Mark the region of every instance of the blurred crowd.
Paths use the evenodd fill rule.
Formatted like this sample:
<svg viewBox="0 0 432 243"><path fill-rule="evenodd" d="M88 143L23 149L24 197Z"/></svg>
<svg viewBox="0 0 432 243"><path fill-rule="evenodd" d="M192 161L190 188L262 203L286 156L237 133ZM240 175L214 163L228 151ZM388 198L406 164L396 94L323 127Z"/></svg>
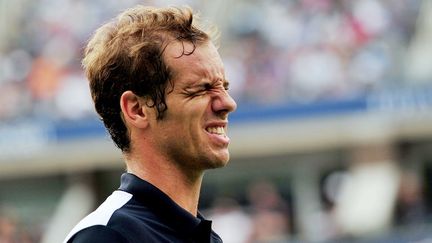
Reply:
<svg viewBox="0 0 432 243"><path fill-rule="evenodd" d="M246 188L247 194L247 203L242 205L233 198L218 198L208 212L213 222L215 230L219 233L226 243L275 243L298 242L384 242L429 242L432 238L430 234L431 211L421 177L412 170L402 170L398 182L387 184L387 176L391 170L387 166L377 165L363 171L369 174L361 176L352 170L336 169L322 176L319 187L320 198L319 207L309 212L306 223L307 228L299 224L298 212L296 213L298 206L293 203L292 198L284 197L278 185L269 180L260 180L254 181ZM347 191L343 190L351 187L356 183L367 185L368 189L359 187L354 191L348 192L350 199L346 200ZM376 174L373 170L383 170Z"/></svg>
<svg viewBox="0 0 432 243"><path fill-rule="evenodd" d="M301 0L243 1L239 0L232 2L220 1L221 9L226 9L226 15L214 16L216 23L220 23L222 34L221 53L225 63L228 78L232 80L232 92L239 104L268 105L308 103L325 99L341 99L363 95L382 88L403 85L403 63L411 40L416 33L416 21L421 4L421 0L402 0L388 1L370 0L358 1L336 0ZM191 5L202 12L206 13L206 2L197 0L181 1L87 1L65 0L55 1L43 0L31 1L27 0L13 1L1 0L2 30L0 41L0 119L4 121L27 118L32 119L81 119L94 115L86 81L81 69L80 62L83 47L91 34L99 25L118 13L122 9L137 3L158 4L178 3Z"/></svg>
<svg viewBox="0 0 432 243"><path fill-rule="evenodd" d="M224 53L229 72L234 69L235 84L242 86L236 91L240 101L251 103L269 104L282 103L305 103L327 99L340 99L361 95L387 87L402 85L404 76L403 61L409 47L411 39L416 33L416 25L420 2L403 0L389 1L367 0L362 1L326 0L315 0L281 1L248 1L238 5L228 24L234 38Z"/></svg>
<svg viewBox="0 0 432 243"><path fill-rule="evenodd" d="M225 243L233 243L288 242L293 233L292 216L292 209L288 199L283 197L280 191L275 184L268 180L262 179L252 182L246 189L247 205L240 205L237 199L226 197L221 197L216 199L209 211L209 216L213 221L213 226L216 232L220 234Z"/></svg>
<svg viewBox="0 0 432 243"><path fill-rule="evenodd" d="M6 208L0 208L0 243L34 243L39 242L40 237L42 233L40 228L36 225L27 225L20 221L20 216L14 212L15 210L10 207ZM0 203L0 207L2 206Z"/></svg>

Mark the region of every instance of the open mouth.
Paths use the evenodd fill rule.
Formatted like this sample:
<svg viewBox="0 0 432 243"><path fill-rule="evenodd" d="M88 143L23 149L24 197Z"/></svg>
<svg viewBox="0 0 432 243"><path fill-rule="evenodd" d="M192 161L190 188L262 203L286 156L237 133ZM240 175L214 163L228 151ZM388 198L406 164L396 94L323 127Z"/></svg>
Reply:
<svg viewBox="0 0 432 243"><path fill-rule="evenodd" d="M224 126L216 126L212 127L207 127L206 130L208 133L213 134L224 136L226 136L226 135L225 131Z"/></svg>

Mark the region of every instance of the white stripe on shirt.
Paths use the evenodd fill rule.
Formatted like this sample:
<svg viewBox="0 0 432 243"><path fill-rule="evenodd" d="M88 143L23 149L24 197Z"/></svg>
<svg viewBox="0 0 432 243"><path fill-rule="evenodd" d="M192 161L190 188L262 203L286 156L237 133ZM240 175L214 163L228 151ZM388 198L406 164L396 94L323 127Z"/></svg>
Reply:
<svg viewBox="0 0 432 243"><path fill-rule="evenodd" d="M67 236L63 243L65 243L78 232L86 228L96 225L104 225L106 226L113 213L124 205L132 198L132 194L122 191L117 190L112 193L95 211L91 213L80 221L71 231Z"/></svg>

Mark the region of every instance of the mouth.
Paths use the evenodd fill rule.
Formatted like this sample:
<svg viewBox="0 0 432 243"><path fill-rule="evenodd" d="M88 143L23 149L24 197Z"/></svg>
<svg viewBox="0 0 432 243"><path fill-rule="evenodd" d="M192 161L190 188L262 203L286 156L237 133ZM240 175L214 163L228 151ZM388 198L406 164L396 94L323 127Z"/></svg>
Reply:
<svg viewBox="0 0 432 243"><path fill-rule="evenodd" d="M217 135L226 137L225 126L213 126L211 127L207 127L206 130L208 133Z"/></svg>
<svg viewBox="0 0 432 243"><path fill-rule="evenodd" d="M205 128L205 130L210 137L213 142L219 146L223 146L224 147L228 146L228 145L230 141L229 137L227 135L227 128L226 124L212 124L214 125L209 125L209 126Z"/></svg>

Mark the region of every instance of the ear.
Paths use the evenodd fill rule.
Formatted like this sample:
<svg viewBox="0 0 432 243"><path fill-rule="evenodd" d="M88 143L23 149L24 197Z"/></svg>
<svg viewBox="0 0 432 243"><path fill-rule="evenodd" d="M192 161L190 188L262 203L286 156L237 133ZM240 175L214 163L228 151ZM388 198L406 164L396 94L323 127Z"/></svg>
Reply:
<svg viewBox="0 0 432 243"><path fill-rule="evenodd" d="M139 128L146 128L149 124L149 119L148 114L146 114L146 107L144 99L136 95L131 91L125 91L121 96L120 100L120 104L123 118L127 126L131 126Z"/></svg>

